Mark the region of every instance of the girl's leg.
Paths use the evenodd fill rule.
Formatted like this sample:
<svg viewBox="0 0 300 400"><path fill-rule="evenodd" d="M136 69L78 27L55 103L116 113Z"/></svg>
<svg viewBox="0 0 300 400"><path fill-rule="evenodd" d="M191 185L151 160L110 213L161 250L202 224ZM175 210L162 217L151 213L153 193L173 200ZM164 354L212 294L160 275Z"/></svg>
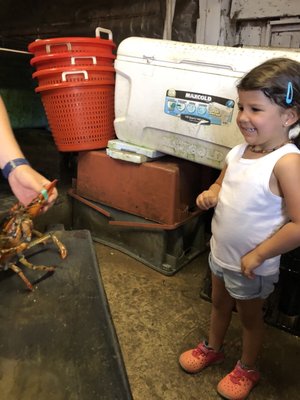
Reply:
<svg viewBox="0 0 300 400"><path fill-rule="evenodd" d="M215 351L219 351L224 341L225 335L231 320L232 312L235 304L235 300L231 297L225 287L224 281L216 276L212 272L212 305L210 326L209 335L208 346L215 350Z"/></svg>
<svg viewBox="0 0 300 400"><path fill-rule="evenodd" d="M256 361L260 351L263 337L264 325L262 308L264 301L261 299L254 299L252 300L236 300L237 308L242 323L243 333L242 356L233 370L220 381L217 387L217 392L223 397L227 399L246 399L253 388L258 382L260 378L259 372L255 370Z"/></svg>
<svg viewBox="0 0 300 400"><path fill-rule="evenodd" d="M201 371L208 366L222 362L224 359L224 355L223 351L220 351L227 329L231 319L232 310L234 306L235 302L230 296L225 288L223 281L212 273L212 304L211 321L208 344L204 342L198 344L196 348L188 350L181 354L179 358L179 362L182 368L187 372L192 373L196 373Z"/></svg>
<svg viewBox="0 0 300 400"><path fill-rule="evenodd" d="M264 330L263 309L264 299L252 299L250 300L238 300L236 301L238 313L242 324L243 334L242 352L241 363L246 366L250 368L254 368L259 354L261 349L263 338Z"/></svg>

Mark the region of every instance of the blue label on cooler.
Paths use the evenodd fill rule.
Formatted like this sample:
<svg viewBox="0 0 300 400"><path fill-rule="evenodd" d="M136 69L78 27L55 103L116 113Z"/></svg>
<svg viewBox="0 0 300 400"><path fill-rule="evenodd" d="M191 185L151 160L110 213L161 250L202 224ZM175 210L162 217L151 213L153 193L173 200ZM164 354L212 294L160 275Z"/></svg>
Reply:
<svg viewBox="0 0 300 400"><path fill-rule="evenodd" d="M164 112L172 116L178 117L187 122L208 125L212 124L219 125L225 125L230 123L232 119L233 110L235 102L231 99L214 96L207 94L175 90L176 89L169 89L166 94L164 109Z"/></svg>

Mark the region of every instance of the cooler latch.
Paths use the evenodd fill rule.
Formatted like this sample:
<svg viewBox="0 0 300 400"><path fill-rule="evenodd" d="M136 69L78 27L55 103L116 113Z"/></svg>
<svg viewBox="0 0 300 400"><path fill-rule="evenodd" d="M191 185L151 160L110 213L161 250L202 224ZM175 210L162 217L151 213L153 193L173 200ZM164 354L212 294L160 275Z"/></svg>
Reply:
<svg viewBox="0 0 300 400"><path fill-rule="evenodd" d="M147 63L147 64L151 64L151 61L152 63L155 59L155 57L153 56L149 56L143 55L143 59L145 59Z"/></svg>

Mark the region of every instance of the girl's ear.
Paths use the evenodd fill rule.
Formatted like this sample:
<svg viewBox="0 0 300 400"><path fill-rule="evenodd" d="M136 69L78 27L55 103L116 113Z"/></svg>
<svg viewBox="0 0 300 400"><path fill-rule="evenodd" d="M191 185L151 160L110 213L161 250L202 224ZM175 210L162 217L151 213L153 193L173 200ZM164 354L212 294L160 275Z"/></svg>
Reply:
<svg viewBox="0 0 300 400"><path fill-rule="evenodd" d="M294 125L295 123L299 121L300 117L296 109L297 108L292 107L292 108L285 109L283 117L283 126L288 127Z"/></svg>

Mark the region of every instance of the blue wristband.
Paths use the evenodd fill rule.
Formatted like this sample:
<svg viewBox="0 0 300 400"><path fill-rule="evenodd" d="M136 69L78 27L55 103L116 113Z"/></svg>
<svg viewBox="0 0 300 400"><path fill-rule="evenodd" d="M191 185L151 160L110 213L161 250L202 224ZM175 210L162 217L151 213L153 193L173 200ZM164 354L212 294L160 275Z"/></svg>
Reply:
<svg viewBox="0 0 300 400"><path fill-rule="evenodd" d="M10 173L17 167L23 165L30 165L27 159L23 158L19 158L12 160L7 163L2 170L2 175L3 173L4 178L8 179Z"/></svg>

